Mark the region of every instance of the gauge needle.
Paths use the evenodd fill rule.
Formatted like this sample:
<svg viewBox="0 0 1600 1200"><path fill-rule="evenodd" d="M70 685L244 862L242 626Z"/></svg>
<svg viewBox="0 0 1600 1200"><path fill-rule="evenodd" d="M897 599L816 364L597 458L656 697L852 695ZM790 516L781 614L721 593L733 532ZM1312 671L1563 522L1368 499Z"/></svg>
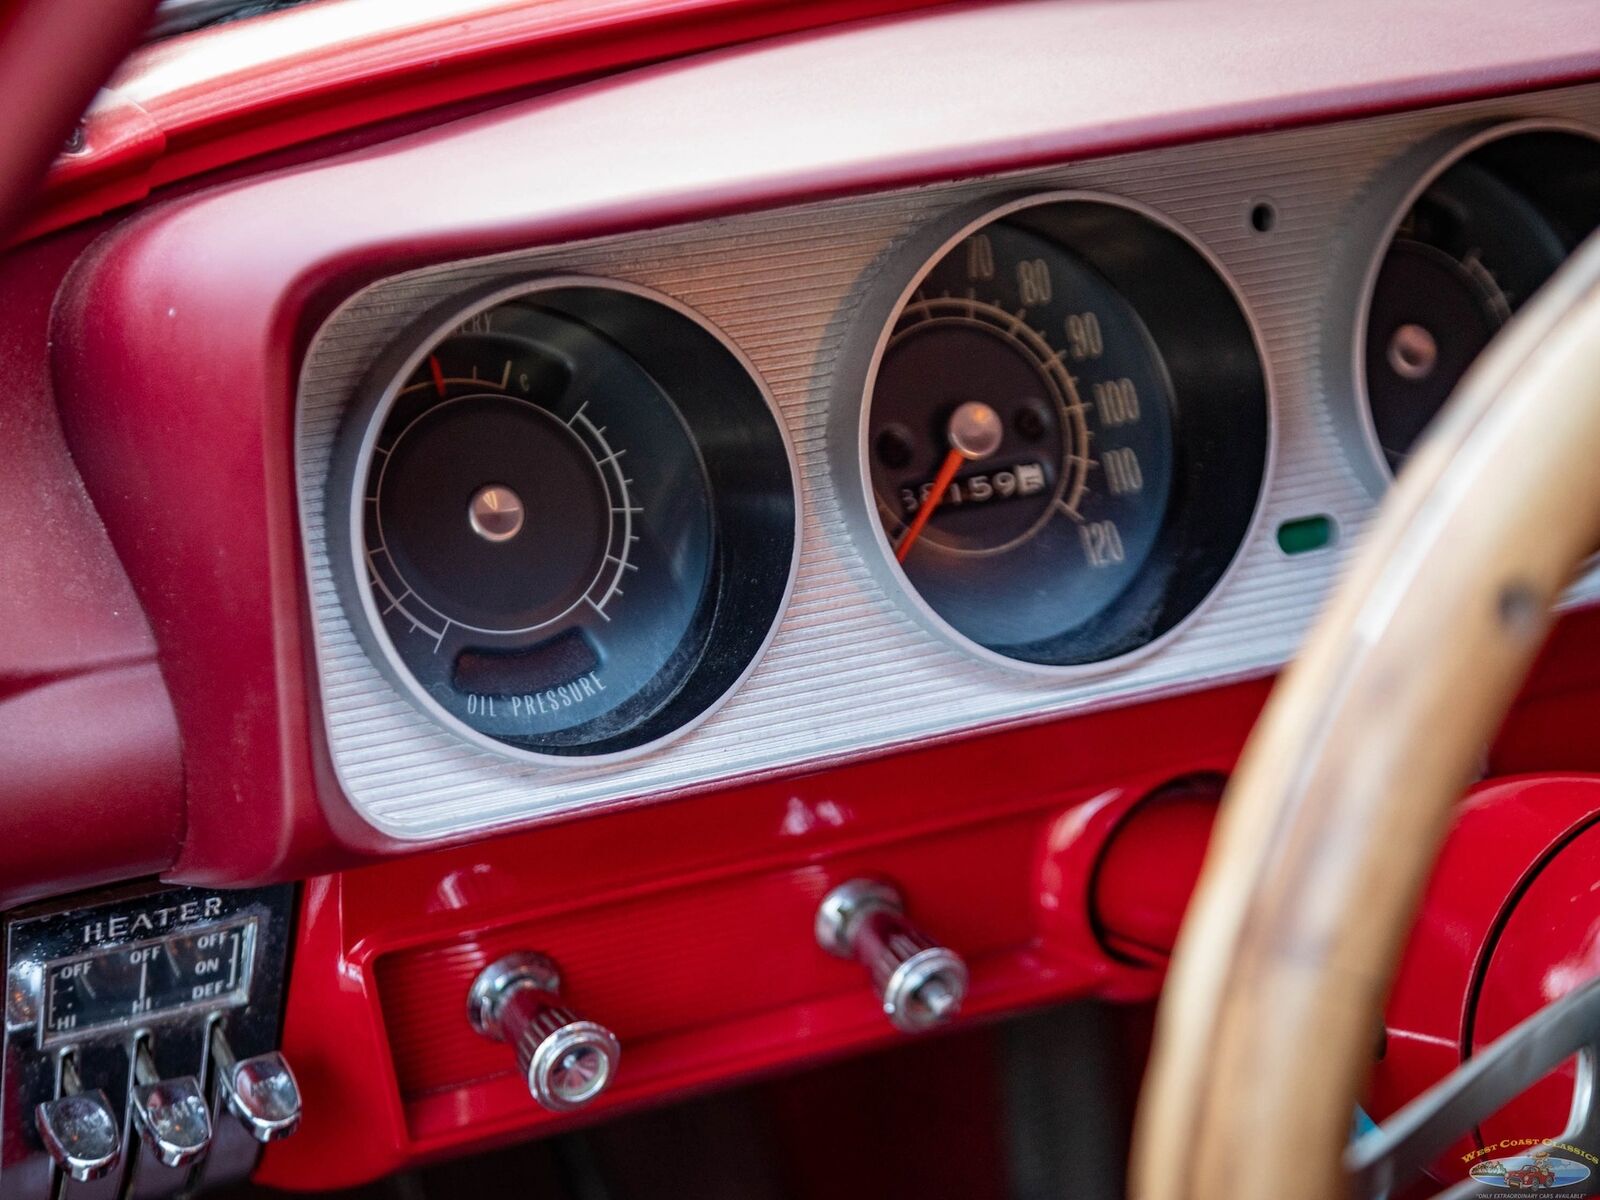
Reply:
<svg viewBox="0 0 1600 1200"><path fill-rule="evenodd" d="M438 357L430 355L428 361L434 384L439 396L444 397L447 393L446 382Z"/></svg>
<svg viewBox="0 0 1600 1200"><path fill-rule="evenodd" d="M936 476L929 493L901 540L895 552L896 561L903 563L947 492L957 472L967 457L960 449L952 448L947 454Z"/></svg>
<svg viewBox="0 0 1600 1200"><path fill-rule="evenodd" d="M926 498L895 551L896 562L903 563L947 493L963 461L978 461L998 451L1003 435L1002 421L998 413L990 406L981 402L968 401L959 406L951 416L946 433L951 447L944 459Z"/></svg>

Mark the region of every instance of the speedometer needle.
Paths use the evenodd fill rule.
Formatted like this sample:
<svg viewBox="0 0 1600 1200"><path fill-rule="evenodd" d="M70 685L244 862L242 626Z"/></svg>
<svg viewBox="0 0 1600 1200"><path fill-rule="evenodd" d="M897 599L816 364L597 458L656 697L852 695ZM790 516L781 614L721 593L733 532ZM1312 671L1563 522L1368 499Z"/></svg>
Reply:
<svg viewBox="0 0 1600 1200"><path fill-rule="evenodd" d="M960 405L951 416L947 428L947 439L951 447L937 473L926 498L895 550L896 562L903 563L949 490L963 462L979 460L995 453L1003 439L1003 427L999 414L989 405L979 402L968 402Z"/></svg>
<svg viewBox="0 0 1600 1200"><path fill-rule="evenodd" d="M936 476L927 498L919 509L896 549L895 556L897 562L903 563L947 492L966 456L958 449L952 448L947 454Z"/></svg>

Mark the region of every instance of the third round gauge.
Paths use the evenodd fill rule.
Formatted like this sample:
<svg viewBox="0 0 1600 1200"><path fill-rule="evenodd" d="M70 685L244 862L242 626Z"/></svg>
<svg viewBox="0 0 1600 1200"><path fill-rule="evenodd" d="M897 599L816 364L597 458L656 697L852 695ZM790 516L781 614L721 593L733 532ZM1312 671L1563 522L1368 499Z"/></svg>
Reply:
<svg viewBox="0 0 1600 1200"><path fill-rule="evenodd" d="M1486 345L1600 223L1600 141L1593 130L1555 122L1523 120L1468 132L1453 130L1421 145L1386 174L1358 214L1352 242L1358 244L1378 230L1378 252L1354 291L1355 339L1333 343L1329 377L1357 400L1343 426L1360 468L1378 492L1399 471ZM1361 263L1351 260L1334 295L1350 295L1349 272ZM1427 162L1419 179L1417 160Z"/></svg>
<svg viewBox="0 0 1600 1200"><path fill-rule="evenodd" d="M1247 534L1259 498L1267 451L1267 393L1254 337L1233 292L1208 257L1181 233L1140 208L1107 198L1060 194L1015 201L964 219L930 256L919 255L888 313L867 365L855 455L865 524L882 552L882 569L935 628L985 656L1032 667L1077 668L1121 657L1173 631L1216 588Z"/></svg>

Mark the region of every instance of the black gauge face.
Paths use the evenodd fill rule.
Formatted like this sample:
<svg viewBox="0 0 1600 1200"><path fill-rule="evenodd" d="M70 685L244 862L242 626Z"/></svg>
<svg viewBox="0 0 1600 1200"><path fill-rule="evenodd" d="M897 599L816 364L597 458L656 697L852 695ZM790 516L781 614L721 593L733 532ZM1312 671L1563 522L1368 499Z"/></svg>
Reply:
<svg viewBox="0 0 1600 1200"><path fill-rule="evenodd" d="M595 754L630 749L666 735L706 711L755 657L786 592L793 551L793 487L782 437L760 391L722 343L681 313L639 296L597 288L542 291L504 301L437 336L369 420L357 511L365 589L387 650L407 688L470 729L512 747L549 754ZM718 464L726 434L717 432L707 454L692 422L744 421L742 440L766 470L755 480L749 463ZM773 509L752 519L771 540L752 561L766 572L755 581L729 567L734 551L749 552L752 504ZM754 608L756 637L717 629L719 615L740 604Z"/></svg>
<svg viewBox="0 0 1600 1200"><path fill-rule="evenodd" d="M507 306L495 314L500 333L456 333L437 345L405 384L378 434L365 494L367 563L385 629L419 683L449 712L491 736L537 738L558 735L675 684L688 662L672 662L689 634L712 576L714 539L707 479L688 431L668 398L635 361L591 328L527 305Z"/></svg>
<svg viewBox="0 0 1600 1200"><path fill-rule="evenodd" d="M872 477L887 532L910 582L945 619L974 641L990 647L1032 644L1088 620L1117 596L1143 567L1163 526L1173 484L1172 388L1146 329L1129 304L1098 273L1037 233L998 223L973 234L933 267L901 315L882 360L873 399ZM979 457L952 446L951 427L966 404L994 414L999 440ZM932 486L952 455L957 469L935 499ZM936 504L925 526L914 528L917 512ZM1026 590L1009 586L1017 576L1034 581Z"/></svg>
<svg viewBox="0 0 1600 1200"><path fill-rule="evenodd" d="M1096 202L1031 205L973 228L923 271L887 336L870 391L865 456L876 515L905 581L934 615L963 638L1006 658L1049 666L1075 665L1118 656L1163 634L1199 603L1231 560L1254 509L1265 453L1265 407L1252 339L1234 300L1203 258L1176 234L1128 210ZM1200 359L1222 363L1222 373L1183 396L1177 388L1162 338L1194 378ZM1215 536L1191 552L1178 544L1197 514L1210 508L1218 519ZM1172 287L1193 280L1198 292L1178 304L1158 298L1163 276ZM1119 281L1126 278L1151 295L1155 327ZM1176 578L1180 554L1195 557L1183 579ZM1222 314L1197 315L1201 305L1221 302ZM1215 458L1198 454L1211 441L1225 447Z"/></svg>
<svg viewBox="0 0 1600 1200"><path fill-rule="evenodd" d="M1405 214L1379 268L1369 303L1363 360L1368 404L1374 434L1390 472L1397 471L1474 361L1514 312L1552 275L1579 241L1600 223L1600 145L1574 133L1518 133L1484 145L1443 172Z"/></svg>

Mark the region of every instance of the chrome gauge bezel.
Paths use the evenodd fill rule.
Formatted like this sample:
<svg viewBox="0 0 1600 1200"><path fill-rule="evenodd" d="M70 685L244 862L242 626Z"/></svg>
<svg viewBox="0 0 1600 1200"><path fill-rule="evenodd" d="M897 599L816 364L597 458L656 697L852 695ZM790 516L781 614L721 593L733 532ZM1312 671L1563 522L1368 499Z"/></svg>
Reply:
<svg viewBox="0 0 1600 1200"><path fill-rule="evenodd" d="M879 263L853 318L857 331L841 348L829 429L830 455L849 530L878 584L919 624L972 657L1010 673L1059 683L1105 676L1133 665L1178 640L1222 593L1258 534L1266 503L1268 482L1275 477L1277 434L1265 340L1242 293L1221 262L1196 236L1157 210L1119 195L1083 190L1060 190L1017 195L967 205L911 234ZM871 406L880 368L901 315L927 276L962 241L985 226L1028 209L1067 203L1100 205L1122 210L1175 237L1193 252L1231 297L1248 335L1261 378L1265 448L1250 515L1222 570L1207 592L1181 617L1155 637L1124 652L1093 661L1058 665L1013 658L972 640L938 613L924 598L899 563L877 513L870 461Z"/></svg>
<svg viewBox="0 0 1600 1200"><path fill-rule="evenodd" d="M389 683L431 720L470 744L520 762L566 768L626 762L644 757L689 735L726 703L761 661L781 625L791 600L800 559L803 516L798 465L792 438L767 385L752 362L724 332L693 309L665 293L630 282L582 274L553 274L507 283L500 281L445 302L411 325L368 372L368 382L345 412L342 436L331 459L327 488L328 532L337 592L358 638ZM793 515L790 546L778 600L748 659L727 684L703 700L694 715L657 736L626 748L576 753L553 753L509 744L472 727L433 698L407 667L382 618L366 572L362 497L385 422L407 382L439 344L480 314L509 302L541 294L577 290L611 292L654 304L693 324L726 353L759 398L783 454L787 495Z"/></svg>
<svg viewBox="0 0 1600 1200"><path fill-rule="evenodd" d="M1335 397L1333 418L1345 451L1374 499L1381 497L1396 480L1383 449L1372 411L1366 367L1366 349L1371 307L1377 281L1392 244L1406 216L1447 171L1477 151L1513 136L1542 133L1572 134L1600 144L1600 127L1569 119L1531 117L1502 121L1477 122L1437 132L1404 152L1380 172L1355 205L1340 242L1342 253L1336 254L1328 292L1331 312L1348 314L1344 321L1330 320L1325 356L1329 396Z"/></svg>

